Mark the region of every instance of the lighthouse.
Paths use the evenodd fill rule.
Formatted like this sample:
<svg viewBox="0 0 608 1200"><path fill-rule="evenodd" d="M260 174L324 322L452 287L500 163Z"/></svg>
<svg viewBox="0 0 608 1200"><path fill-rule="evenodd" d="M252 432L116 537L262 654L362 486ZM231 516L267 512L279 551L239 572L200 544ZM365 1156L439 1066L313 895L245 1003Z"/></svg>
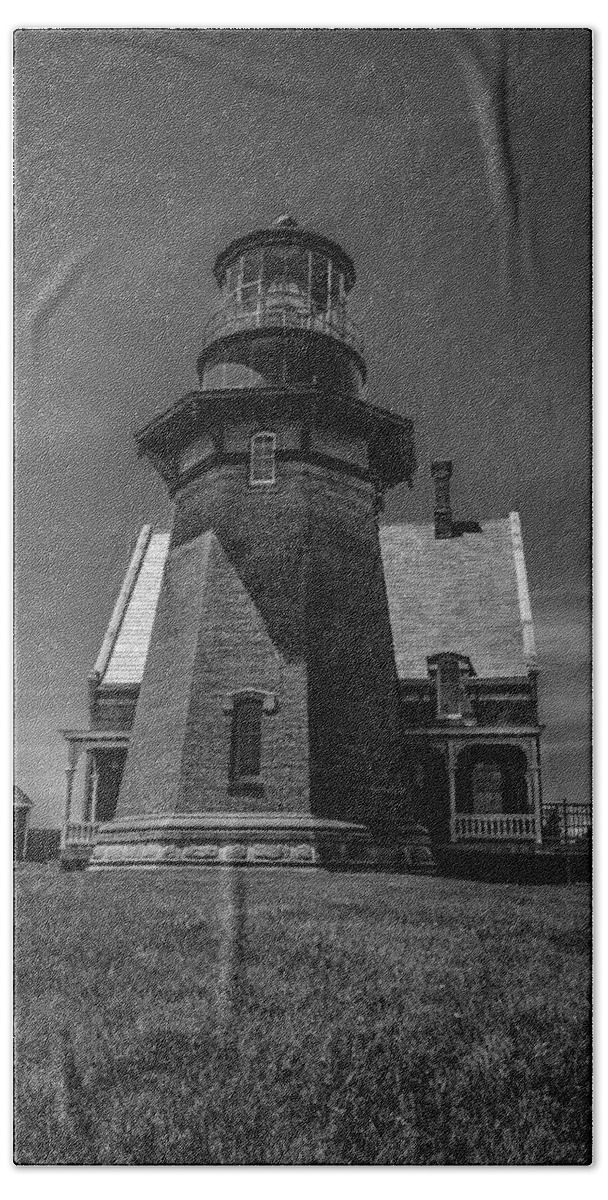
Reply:
<svg viewBox="0 0 608 1200"><path fill-rule="evenodd" d="M401 727L399 690L377 519L388 489L411 480L416 463L410 422L369 402L365 392L366 368L362 341L348 311L356 270L340 245L285 218L231 242L214 261L220 300L204 331L197 366L199 386L137 433L138 450L160 474L174 503L174 515L115 814L97 833L92 866L235 863L304 866L426 865L429 858L425 830L417 823Z"/></svg>

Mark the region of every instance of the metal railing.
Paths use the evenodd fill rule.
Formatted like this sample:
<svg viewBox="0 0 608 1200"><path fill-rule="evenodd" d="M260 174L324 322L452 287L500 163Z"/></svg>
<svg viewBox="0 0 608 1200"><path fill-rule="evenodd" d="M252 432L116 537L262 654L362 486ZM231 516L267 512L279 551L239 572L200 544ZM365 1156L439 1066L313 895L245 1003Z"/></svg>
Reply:
<svg viewBox="0 0 608 1200"><path fill-rule="evenodd" d="M583 847L591 841L592 825L591 804L573 803L562 801L547 801L543 803L541 827L543 842Z"/></svg>
<svg viewBox="0 0 608 1200"><path fill-rule="evenodd" d="M260 291L255 284L250 292L245 284L240 300L232 298L213 314L205 326L203 333L203 345L208 345L216 339L245 331L262 328L297 329L323 333L349 346L363 357L364 351L363 340L354 322L346 316L344 308L340 306L321 311L309 303L304 295L280 289L273 291Z"/></svg>
<svg viewBox="0 0 608 1200"><path fill-rule="evenodd" d="M534 814L458 814L452 820L452 837L454 841L473 840L536 840L537 824Z"/></svg>

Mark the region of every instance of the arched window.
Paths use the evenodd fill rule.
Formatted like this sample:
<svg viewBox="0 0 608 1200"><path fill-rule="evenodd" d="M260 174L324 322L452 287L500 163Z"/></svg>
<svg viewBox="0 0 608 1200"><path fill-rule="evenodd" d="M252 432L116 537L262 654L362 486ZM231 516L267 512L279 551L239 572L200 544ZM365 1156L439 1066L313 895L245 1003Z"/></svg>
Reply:
<svg viewBox="0 0 608 1200"><path fill-rule="evenodd" d="M258 432L251 438L250 447L250 485L269 485L275 482L276 435L271 432Z"/></svg>

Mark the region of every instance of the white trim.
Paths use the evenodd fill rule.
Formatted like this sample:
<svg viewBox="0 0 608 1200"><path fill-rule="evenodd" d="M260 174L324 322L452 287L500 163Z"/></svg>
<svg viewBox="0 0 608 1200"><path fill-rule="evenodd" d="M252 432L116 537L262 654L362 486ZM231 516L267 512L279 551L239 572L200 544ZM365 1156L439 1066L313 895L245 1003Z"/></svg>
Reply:
<svg viewBox="0 0 608 1200"><path fill-rule="evenodd" d="M94 669L95 674L102 679L108 666L124 617L128 604L136 583L152 534L152 525L144 525L140 533L134 550L101 647Z"/></svg>
<svg viewBox="0 0 608 1200"><path fill-rule="evenodd" d="M265 430L261 430L253 434L250 439L250 458L249 481L250 486L256 487L263 486L272 486L276 481L276 451L277 439L276 435L273 431ZM254 478L253 474L254 460L254 443L261 438L268 438L272 439L272 477L260 479Z"/></svg>
<svg viewBox="0 0 608 1200"><path fill-rule="evenodd" d="M536 668L537 662L537 655L526 568L520 519L518 512L510 512L509 519L514 560L517 583L520 618L522 629L524 659L529 668Z"/></svg>
<svg viewBox="0 0 608 1200"><path fill-rule="evenodd" d="M266 713L274 713L277 708L277 701L276 694L256 687L251 686L241 688L229 694L222 703L222 711L226 714L234 712L235 701L244 698L253 698L262 700L262 711Z"/></svg>
<svg viewBox="0 0 608 1200"><path fill-rule="evenodd" d="M128 745L130 737L130 731L115 730L77 729L65 729L59 731L66 741L73 743L89 744L93 747L97 746L102 748L108 743L115 743L119 745Z"/></svg>

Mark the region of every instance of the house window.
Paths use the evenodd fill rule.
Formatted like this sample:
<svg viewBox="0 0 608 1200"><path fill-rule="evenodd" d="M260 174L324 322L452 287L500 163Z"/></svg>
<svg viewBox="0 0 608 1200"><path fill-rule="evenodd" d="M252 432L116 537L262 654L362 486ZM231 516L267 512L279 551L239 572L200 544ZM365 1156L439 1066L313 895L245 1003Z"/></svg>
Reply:
<svg viewBox="0 0 608 1200"><path fill-rule="evenodd" d="M250 484L255 485L269 485L275 483L275 469L276 437L274 433L266 432L255 433L251 439L250 448Z"/></svg>
<svg viewBox="0 0 608 1200"><path fill-rule="evenodd" d="M235 697L232 713L232 726L230 760L230 776L234 780L259 778L261 769L261 727L263 703L263 695L243 695Z"/></svg>
<svg viewBox="0 0 608 1200"><path fill-rule="evenodd" d="M502 772L498 764L490 762L480 762L474 766L471 775L471 784L473 807L473 813L501 813L503 809L503 779Z"/></svg>
<svg viewBox="0 0 608 1200"><path fill-rule="evenodd" d="M430 676L436 680L437 720L451 722L463 721L468 724L474 723L473 709L467 683L469 677L476 674L469 659L461 654L452 651L435 654L427 659Z"/></svg>
<svg viewBox="0 0 608 1200"><path fill-rule="evenodd" d="M459 660L455 655L441 655L438 664L438 717L443 718L459 718L462 714L462 686L460 664Z"/></svg>

